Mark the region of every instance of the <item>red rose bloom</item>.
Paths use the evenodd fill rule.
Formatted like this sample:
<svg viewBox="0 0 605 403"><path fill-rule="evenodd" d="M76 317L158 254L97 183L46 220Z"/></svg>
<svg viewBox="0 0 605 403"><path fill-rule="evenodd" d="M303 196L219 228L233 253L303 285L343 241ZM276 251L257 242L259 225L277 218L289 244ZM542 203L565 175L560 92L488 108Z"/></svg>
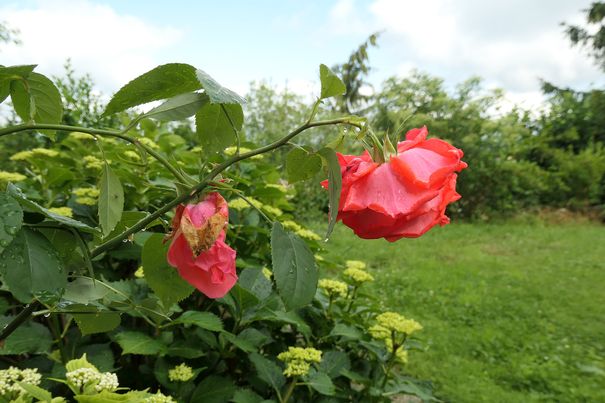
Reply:
<svg viewBox="0 0 605 403"><path fill-rule="evenodd" d="M445 213L446 206L462 197L455 190L457 173L468 166L461 160L463 152L444 141L437 139L425 140L428 133L427 127L419 129L412 129L406 135L406 140L397 145L397 155L393 155L388 162L381 164L373 162L368 152L360 156L338 154L342 178L342 188L337 219L354 230L355 234L362 238L369 239L383 238L392 242L404 237L418 237L437 224L444 225L450 222ZM328 185L325 180L321 185L326 189Z"/></svg>
<svg viewBox="0 0 605 403"><path fill-rule="evenodd" d="M235 265L236 252L225 243L225 229L228 219L228 209L226 201L220 194L214 192L207 195L203 201L194 205L178 206L172 224L172 242L169 248L167 256L168 263L177 269L180 276L210 298L219 298L224 296L233 286L237 280Z"/></svg>

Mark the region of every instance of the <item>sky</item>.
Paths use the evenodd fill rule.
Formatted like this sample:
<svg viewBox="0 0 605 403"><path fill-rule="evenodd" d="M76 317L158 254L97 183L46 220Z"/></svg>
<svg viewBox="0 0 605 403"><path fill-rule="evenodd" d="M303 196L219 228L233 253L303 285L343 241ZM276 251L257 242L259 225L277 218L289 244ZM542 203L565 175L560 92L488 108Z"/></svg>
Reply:
<svg viewBox="0 0 605 403"><path fill-rule="evenodd" d="M351 52L373 32L382 31L377 47L370 50L370 63L373 67L369 80L375 87L392 75L404 76L415 69L444 79L449 89L472 76L482 76L486 88L503 88L508 102L535 109L541 103L540 79L579 90L604 86L605 76L581 49L572 48L564 34L560 22L583 23L585 10L592 0L501 0L495 1L473 0L320 0L194 1L91 0L0 0L0 20L19 31L20 45L0 44L0 65L39 64L37 71L50 76L62 75L64 62L69 58L78 74L90 73L101 93L111 94L130 80L160 64L175 62L189 63L204 70L223 85L245 95L251 81L267 80L281 88L285 87L305 95L318 93L318 65L323 63L329 66L346 61Z"/></svg>

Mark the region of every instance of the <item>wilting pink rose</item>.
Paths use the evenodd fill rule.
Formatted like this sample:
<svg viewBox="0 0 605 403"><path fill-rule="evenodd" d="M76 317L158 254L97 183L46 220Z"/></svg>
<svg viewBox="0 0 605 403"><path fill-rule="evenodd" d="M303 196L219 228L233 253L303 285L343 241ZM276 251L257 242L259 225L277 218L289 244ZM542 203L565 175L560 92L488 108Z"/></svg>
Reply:
<svg viewBox="0 0 605 403"><path fill-rule="evenodd" d="M208 194L201 203L178 206L172 224L172 242L169 248L167 256L168 263L177 269L180 276L210 298L221 298L233 287L237 280L237 275L235 265L236 252L225 243L225 230L228 219L228 210L227 203L220 194L214 192Z"/></svg>
<svg viewBox="0 0 605 403"><path fill-rule="evenodd" d="M374 162L367 151L360 156L338 154L342 177L342 189L337 218L353 230L359 237L367 239L384 238L392 242L403 237L418 237L437 224L444 225L450 222L445 214L446 206L462 197L455 190L457 173L468 166L461 160L463 152L444 141L434 138L426 140L428 132L427 127L410 130L406 135L406 140L397 145L397 155L393 155L387 162L381 164ZM321 186L328 187L327 181L323 181Z"/></svg>

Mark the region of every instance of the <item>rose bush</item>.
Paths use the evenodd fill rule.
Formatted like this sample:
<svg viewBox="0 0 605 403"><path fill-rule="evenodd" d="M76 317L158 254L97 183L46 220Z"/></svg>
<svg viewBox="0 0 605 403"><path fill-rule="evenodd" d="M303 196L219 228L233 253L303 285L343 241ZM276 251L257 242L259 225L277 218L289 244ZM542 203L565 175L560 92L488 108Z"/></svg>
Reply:
<svg viewBox="0 0 605 403"><path fill-rule="evenodd" d="M177 269L181 277L210 298L221 298L231 289L237 280L235 265L236 252L225 243L225 230L228 220L228 211L227 204L223 197L217 192L211 192L200 203L193 205L179 206L172 222L172 232L169 237L172 241L167 256L168 263Z"/></svg>
<svg viewBox="0 0 605 403"><path fill-rule="evenodd" d="M337 154L342 176L342 188L337 219L352 229L359 237L367 239L383 238L392 242L404 237L418 237L437 224L444 225L450 222L445 214L446 206L462 197L456 192L456 173L467 167L466 163L461 160L463 152L444 141L433 138L427 140L428 130L424 127L419 129L412 129L406 135L406 140L398 144L396 155L391 156L388 162L382 163L374 162L367 151L360 156ZM321 186L328 187L328 181L324 181Z"/></svg>
<svg viewBox="0 0 605 403"><path fill-rule="evenodd" d="M389 402L394 395L405 393L431 399L431 384L408 377L402 366L421 344L407 333L387 340L375 325L392 326L381 321L384 306L358 289L373 279L374 262L348 262L344 272L342 262L325 257L320 236L294 220L295 181L310 179L325 167L329 173L330 206L339 206L341 166L332 147L301 147L293 143L294 137L313 127L345 126L350 138L359 139L367 133L365 119L353 116L315 120L323 99L342 94L346 87L325 65L320 67L321 93L305 122L279 140L260 146L246 140L243 130L243 99L201 71L185 64L167 64L147 72L117 91L103 114L116 115L122 123L109 130L61 124L62 101L52 81L33 71L35 65L0 67L0 88L7 88L17 114L25 123L0 129L0 138L18 133L33 135L32 147L11 152L15 172L0 183L0 355L8 358L0 361L0 401L61 401L65 398L80 401L183 402L338 401ZM280 166L264 155L281 147L292 147L286 159L288 182L283 179ZM162 98L163 103L142 113L131 108ZM195 121L178 126L173 123L195 115ZM331 214L328 235L337 216Z"/></svg>

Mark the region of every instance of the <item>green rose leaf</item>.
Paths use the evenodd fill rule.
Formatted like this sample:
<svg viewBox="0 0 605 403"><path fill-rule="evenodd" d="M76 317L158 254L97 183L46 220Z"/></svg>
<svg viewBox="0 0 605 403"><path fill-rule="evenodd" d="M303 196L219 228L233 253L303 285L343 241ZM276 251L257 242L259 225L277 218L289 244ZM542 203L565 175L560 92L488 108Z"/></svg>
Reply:
<svg viewBox="0 0 605 403"><path fill-rule="evenodd" d="M193 393L190 402L193 403L222 403L230 401L236 391L236 387L231 379L215 375L210 375L201 381Z"/></svg>
<svg viewBox="0 0 605 403"><path fill-rule="evenodd" d="M190 311L186 311L180 316L171 323L174 324L189 324L194 325L203 329L214 331L218 332L223 330L223 325L221 319L213 313L209 312Z"/></svg>
<svg viewBox="0 0 605 403"><path fill-rule="evenodd" d="M41 354L49 352L53 343L53 339L49 330L41 324L35 322L29 321L17 328L4 342L3 346L0 347L0 355ZM0 320L0 328L9 323L12 317L2 317Z"/></svg>
<svg viewBox="0 0 605 403"><path fill-rule="evenodd" d="M113 97L102 114L105 116L125 110L135 106L158 100L174 97L174 96L195 91L202 87L196 76L196 71L194 67L187 64L172 63L159 66L131 81L120 89Z"/></svg>
<svg viewBox="0 0 605 403"><path fill-rule="evenodd" d="M236 132L240 131L242 127L244 118L242 106L239 104L219 104L207 103L200 108L196 115L196 130L202 147L205 152L210 153L218 152L235 143L236 139Z"/></svg>
<svg viewBox="0 0 605 403"><path fill-rule="evenodd" d="M13 241L14 237L21 228L23 217L23 212L21 207L15 199L5 192L0 192L0 255L6 247Z"/></svg>
<svg viewBox="0 0 605 403"><path fill-rule="evenodd" d="M166 346L159 340L141 332L133 331L124 331L116 335L115 339L122 349L122 354L156 355L165 352Z"/></svg>
<svg viewBox="0 0 605 403"><path fill-rule="evenodd" d="M282 388L286 381L281 368L274 362L257 353L249 353L249 358L255 368L260 379L262 380L272 387L277 393Z"/></svg>
<svg viewBox="0 0 605 403"><path fill-rule="evenodd" d="M17 200L24 210L41 214L51 220L67 226L75 228L84 232L93 233L98 233L98 230L87 225L77 220L54 213L49 210L26 198L26 197L17 186L9 183L7 187L7 193Z"/></svg>
<svg viewBox="0 0 605 403"><path fill-rule="evenodd" d="M99 184L100 193L98 203L98 208L99 222L105 236L111 232L121 219L124 203L124 195L122 186L120 180L113 172L107 163L105 163Z"/></svg>
<svg viewBox="0 0 605 403"><path fill-rule="evenodd" d="M331 396L335 394L335 387L328 375L322 372L315 372L308 377L307 384L321 394Z"/></svg>
<svg viewBox="0 0 605 403"><path fill-rule="evenodd" d="M321 94L320 97L322 99L328 98L334 96L341 95L346 93L346 87L342 80L337 76L325 65L321 63L320 68Z"/></svg>
<svg viewBox="0 0 605 403"><path fill-rule="evenodd" d="M204 104L208 102L208 96L204 94L194 93L187 93L185 94L181 94L167 100L159 106L152 109L143 115L142 117L151 118L162 121L174 121L184 119L194 115Z"/></svg>
<svg viewBox="0 0 605 403"><path fill-rule="evenodd" d="M65 300L71 301L82 304L87 304L94 301L99 300L106 296L111 291L99 282L87 277L80 277L67 284L63 296Z"/></svg>
<svg viewBox="0 0 605 403"><path fill-rule="evenodd" d="M36 66L37 65L21 65L17 66L10 66L8 67L0 66L0 104L7 98L10 93L11 84L11 80L26 79Z"/></svg>
<svg viewBox="0 0 605 403"><path fill-rule="evenodd" d="M342 188L342 181L341 170L336 153L332 148L322 148L318 152L327 164L328 170L328 182L329 204L329 223L325 238L328 239L334 228L336 222L340 200L340 196Z"/></svg>
<svg viewBox="0 0 605 403"><path fill-rule="evenodd" d="M285 231L279 222L275 222L271 234L271 243L272 263L274 276L278 292L287 309L291 310L304 306L312 301L316 291L318 279L318 271L315 262L314 255L304 241L295 234Z"/></svg>
<svg viewBox="0 0 605 403"><path fill-rule="evenodd" d="M289 182L293 183L313 178L321 169L322 165L322 160L320 156L316 154L300 148L293 148L288 154L286 158L286 170Z"/></svg>
<svg viewBox="0 0 605 403"><path fill-rule="evenodd" d="M169 243L164 243L162 234L153 234L148 238L143 247L142 252L142 263L144 270L144 277L149 286L160 299L165 308L169 308L174 304L179 302L191 295L194 289L191 285L181 278L177 270L169 265L166 260Z"/></svg>
<svg viewBox="0 0 605 403"><path fill-rule="evenodd" d="M0 270L5 284L16 299L24 303L30 302L35 295L43 295L47 297L58 298L62 295L67 282L67 275L63 268L57 252L47 238L36 231L28 228L23 228L16 235L13 241L0 256Z"/></svg>
<svg viewBox="0 0 605 403"><path fill-rule="evenodd" d="M0 105L9 96L10 92L10 80L6 80L4 81L0 80Z"/></svg>
<svg viewBox="0 0 605 403"><path fill-rule="evenodd" d="M62 98L57 88L50 79L39 73L31 72L25 80L12 80L10 92L15 111L23 121L28 122L33 121L39 124L43 123L56 124L61 121L63 114ZM51 130L48 134L53 134Z"/></svg>
<svg viewBox="0 0 605 403"><path fill-rule="evenodd" d="M222 86L206 73L199 68L196 72L197 78L204 89L209 98L211 103L216 104L244 104L246 100L234 92Z"/></svg>
<svg viewBox="0 0 605 403"><path fill-rule="evenodd" d="M20 79L26 79L30 75L37 65L17 65L15 66L0 66L0 83Z"/></svg>

